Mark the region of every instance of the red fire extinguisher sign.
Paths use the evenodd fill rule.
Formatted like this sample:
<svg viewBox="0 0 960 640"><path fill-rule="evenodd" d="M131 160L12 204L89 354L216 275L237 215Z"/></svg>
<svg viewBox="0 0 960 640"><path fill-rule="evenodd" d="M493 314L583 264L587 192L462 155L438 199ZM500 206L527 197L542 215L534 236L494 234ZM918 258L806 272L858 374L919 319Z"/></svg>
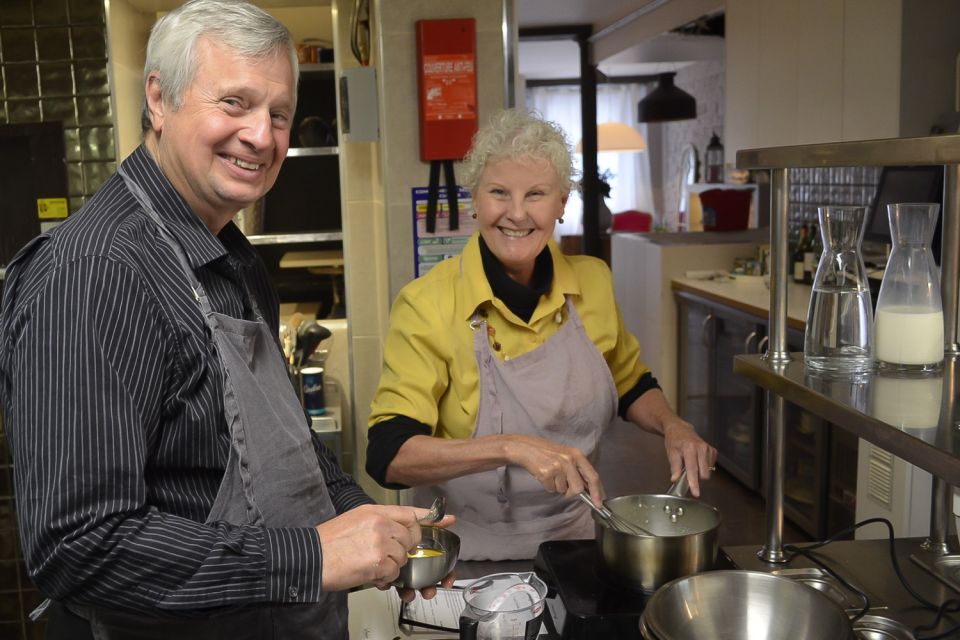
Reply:
<svg viewBox="0 0 960 640"><path fill-rule="evenodd" d="M420 153L422 161L443 160L461 160L468 151L472 137L477 129L476 35L474 18L465 19L419 20L416 24L419 100L420 140Z"/></svg>

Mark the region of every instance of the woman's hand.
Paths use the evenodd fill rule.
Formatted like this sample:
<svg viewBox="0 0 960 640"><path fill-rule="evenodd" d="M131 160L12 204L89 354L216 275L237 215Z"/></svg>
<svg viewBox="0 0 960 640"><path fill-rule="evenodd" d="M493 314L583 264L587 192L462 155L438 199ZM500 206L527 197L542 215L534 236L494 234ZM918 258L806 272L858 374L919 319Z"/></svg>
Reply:
<svg viewBox="0 0 960 640"><path fill-rule="evenodd" d="M540 438L521 435L504 435L507 441L505 446L511 463L521 466L533 475L547 491L562 494L567 497L573 497L586 490L597 504L603 503L603 491L599 475L582 451L576 448L562 445Z"/></svg>
<svg viewBox="0 0 960 640"><path fill-rule="evenodd" d="M697 434L693 425L679 417L674 415L671 420L664 422L663 427L664 443L671 470L671 483L679 479L681 471L685 468L692 496L700 497L700 480L709 478L710 472L714 470L717 456L717 450L708 444Z"/></svg>

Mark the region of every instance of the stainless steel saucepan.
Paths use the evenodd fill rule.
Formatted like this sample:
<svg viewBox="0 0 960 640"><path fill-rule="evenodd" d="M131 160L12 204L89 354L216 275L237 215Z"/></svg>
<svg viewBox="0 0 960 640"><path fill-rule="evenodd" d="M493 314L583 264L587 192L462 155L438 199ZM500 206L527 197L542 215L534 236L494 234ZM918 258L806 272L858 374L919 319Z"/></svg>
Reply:
<svg viewBox="0 0 960 640"><path fill-rule="evenodd" d="M596 512L592 514L596 526L598 547L604 570L616 581L646 592L652 592L671 580L712 568L718 554L718 532L722 517L717 509L698 500L674 494L686 493L687 487L683 473L681 480L665 494L627 495L605 500L604 505L620 519L633 523L652 535L627 532L623 527L618 527Z"/></svg>

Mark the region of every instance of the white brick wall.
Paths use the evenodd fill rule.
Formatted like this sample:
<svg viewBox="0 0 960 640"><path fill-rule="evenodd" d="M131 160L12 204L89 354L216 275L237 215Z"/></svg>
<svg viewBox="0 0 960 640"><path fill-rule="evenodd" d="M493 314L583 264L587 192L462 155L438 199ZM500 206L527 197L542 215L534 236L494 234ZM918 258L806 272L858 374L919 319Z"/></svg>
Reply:
<svg viewBox="0 0 960 640"><path fill-rule="evenodd" d="M692 144L696 147L701 165L700 179L702 180L702 164L706 148L714 131L724 141L725 64L723 60L710 60L696 63L680 70L674 80L676 85L695 97L697 104L697 119L647 125L661 128L659 160L662 164L661 184L653 184L654 200L659 220L675 220L679 196L679 168L681 151L685 145Z"/></svg>

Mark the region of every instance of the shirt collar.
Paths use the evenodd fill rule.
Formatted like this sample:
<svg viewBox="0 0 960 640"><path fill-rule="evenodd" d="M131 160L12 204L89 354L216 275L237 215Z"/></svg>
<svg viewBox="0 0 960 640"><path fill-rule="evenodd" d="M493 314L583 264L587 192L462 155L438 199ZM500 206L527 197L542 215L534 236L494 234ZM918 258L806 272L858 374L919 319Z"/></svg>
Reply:
<svg viewBox="0 0 960 640"><path fill-rule="evenodd" d="M232 253L243 262L249 262L253 249L239 230L231 221L216 237L190 207L169 181L145 146L141 144L123 163L128 174L146 193L152 201L158 215L170 233L183 249L192 268L199 268Z"/></svg>
<svg viewBox="0 0 960 640"><path fill-rule="evenodd" d="M487 246L481 234L479 238L480 253L485 275L494 295L502 301L522 319L527 320L535 309L541 296L549 292L553 278L553 265L550 253L546 246L536 258L531 286L520 284L510 277L504 266Z"/></svg>
<svg viewBox="0 0 960 640"><path fill-rule="evenodd" d="M460 272L466 286L462 289L463 307L466 312L465 320L469 320L482 305L493 302L495 297L484 270L479 243L479 231L468 240L460 257ZM581 296L580 286L572 268L552 238L547 244L553 265L553 280L548 293L542 296L539 304L529 323L534 322L550 310L556 309L563 304L567 295Z"/></svg>

